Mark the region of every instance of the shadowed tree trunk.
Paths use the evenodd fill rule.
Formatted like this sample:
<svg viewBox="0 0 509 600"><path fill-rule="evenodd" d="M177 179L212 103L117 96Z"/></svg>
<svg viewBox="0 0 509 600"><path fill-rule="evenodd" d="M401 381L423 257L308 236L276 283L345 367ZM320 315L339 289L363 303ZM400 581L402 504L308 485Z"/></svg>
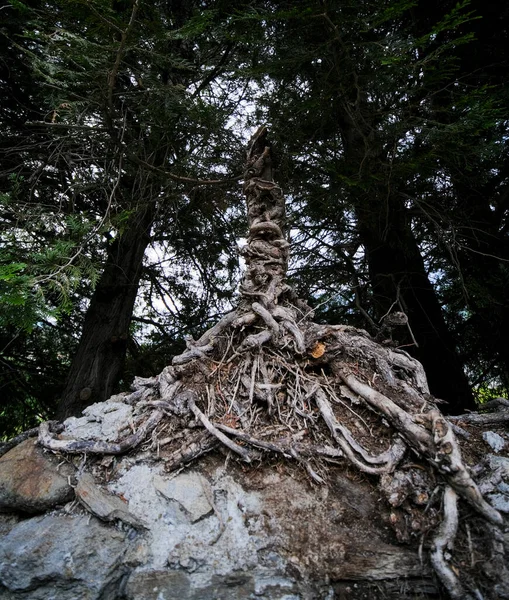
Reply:
<svg viewBox="0 0 509 600"><path fill-rule="evenodd" d="M344 145L344 162L347 175L358 182L358 192L354 208L358 221L359 234L366 253L376 318L380 320L390 312L401 311L407 315L409 324L407 338L397 340L423 364L428 378L431 393L448 402L446 412L456 413L475 407L472 393L455 348L454 340L448 330L437 296L429 280L421 253L411 228L410 217L396 186L391 180L391 160L379 137L373 114L367 102L361 98L339 101L337 108L338 122Z"/></svg>
<svg viewBox="0 0 509 600"><path fill-rule="evenodd" d="M410 330L404 339L398 338L400 345L408 344L407 350L424 365L431 393L449 402L444 411L454 413L475 408L472 393L455 348L455 343L446 325L438 299L427 275L421 254L410 227L406 210L401 201L392 197L383 202L372 201L366 210L358 210L360 235L365 248L374 300L376 315L379 320L391 310L404 312L408 316Z"/></svg>
<svg viewBox="0 0 509 600"><path fill-rule="evenodd" d="M154 215L154 205L151 203L139 208L131 217L126 228L114 241L109 249L105 268L92 298L85 320L79 346L71 366L59 408L59 417L64 418L71 415L77 415L88 405L106 400L113 392L118 382L125 358L131 318L141 276L144 254L150 239L150 231Z"/></svg>
<svg viewBox="0 0 509 600"><path fill-rule="evenodd" d="M457 204L460 217L453 224L458 245L457 252L459 273L461 277L463 298L467 309L471 316L465 324L465 330L475 341L474 347L470 350L471 360L479 361L479 356L488 356L497 363L496 369L503 384L509 388L509 294L509 225L505 217L509 206L509 191L502 185L498 188L488 184L475 184L459 177L451 177L453 185L458 198ZM509 169L506 166L505 173L499 177L503 181ZM492 198L492 209L486 200Z"/></svg>

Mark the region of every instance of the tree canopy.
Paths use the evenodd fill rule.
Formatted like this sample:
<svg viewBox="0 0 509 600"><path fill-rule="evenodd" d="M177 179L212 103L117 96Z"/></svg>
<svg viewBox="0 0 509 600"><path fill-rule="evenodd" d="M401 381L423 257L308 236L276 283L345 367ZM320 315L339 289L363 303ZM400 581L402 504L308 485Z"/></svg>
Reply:
<svg viewBox="0 0 509 600"><path fill-rule="evenodd" d="M184 333L198 337L233 300L239 276L236 247L246 232L241 189L242 149L256 122L271 123L277 181L289 191L289 236L292 252L290 281L323 321L339 321L366 328L376 338L404 348L424 364L432 394L448 402L445 409L455 413L473 406L473 401L500 395L509 387L509 289L507 115L507 8L488 2L355 1L329 0L226 2L64 1L11 3L2 8L0 79L0 223L0 386L2 397L0 435L12 434L54 414L69 415L128 386L134 375L154 376L185 347ZM391 329L390 316L402 312L407 320Z"/></svg>

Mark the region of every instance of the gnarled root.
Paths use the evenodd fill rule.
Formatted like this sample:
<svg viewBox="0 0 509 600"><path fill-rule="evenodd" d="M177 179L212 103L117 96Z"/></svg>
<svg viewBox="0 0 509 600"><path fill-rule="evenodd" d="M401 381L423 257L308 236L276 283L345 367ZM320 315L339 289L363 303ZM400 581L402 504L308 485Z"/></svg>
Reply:
<svg viewBox="0 0 509 600"><path fill-rule="evenodd" d="M455 490L464 498L481 514L492 523L499 526L503 524L503 519L499 512L487 503L463 463L457 442L451 427L438 410L434 409L416 416L411 415L398 406L389 398L358 380L354 375L343 372L342 377L345 383L355 392L387 418L393 424L412 447L436 466ZM427 425L428 429L417 423L417 420Z"/></svg>
<svg viewBox="0 0 509 600"><path fill-rule="evenodd" d="M139 445L155 428L162 419L164 415L164 411L156 410L138 428L136 432L118 442L111 443L98 440L64 440L55 438L51 430L51 422L42 423L39 428L38 442L44 447L54 451L65 452L71 454L83 453L92 454L109 454L116 455L124 453Z"/></svg>
<svg viewBox="0 0 509 600"><path fill-rule="evenodd" d="M192 393L190 393L188 401L190 409L193 413L201 422L208 432L214 436L228 448L237 454L246 462L252 462L252 457L248 451L231 440L214 426L204 414L196 405Z"/></svg>
<svg viewBox="0 0 509 600"><path fill-rule="evenodd" d="M384 453L385 457L377 456L371 456L354 440L350 434L337 420L324 392L319 388L314 393L314 397L321 414L335 440L343 452L353 464L365 473L374 474L379 474L391 472L402 458L406 450L406 446L403 444L395 443L390 452ZM355 452L360 454L364 461L356 456ZM380 466L372 466L378 463L385 463Z"/></svg>
<svg viewBox="0 0 509 600"><path fill-rule="evenodd" d="M448 563L446 552L452 553L455 538L457 533L458 525L458 518L457 497L456 493L452 487L447 486L444 492L443 501L443 519L433 543L430 558L435 571L439 578L453 600L470 600L471 596L465 594L465 592L458 578Z"/></svg>
<svg viewBox="0 0 509 600"><path fill-rule="evenodd" d="M37 437L39 433L39 427L35 427L20 434L16 436L5 442L0 443L0 457L19 444L31 437ZM63 427L60 428L63 429Z"/></svg>
<svg viewBox="0 0 509 600"><path fill-rule="evenodd" d="M58 439L48 422L39 427L39 442L52 450L74 453L119 454L135 447L152 434L152 446L169 471L186 464L214 448L223 447L245 462L263 459L267 452L302 464L313 483L325 484L331 463L346 462L366 474L380 477L379 490L386 496L391 509L389 518L400 540L409 541L418 534L423 538L436 527L441 509L436 501L438 491L445 482L442 523L433 541L431 562L451 598L466 598L460 577L448 561L458 527L457 494L475 508L493 533L494 553L503 561L502 516L485 499L464 464L451 424L443 417L431 400L423 367L404 351L380 346L365 332L348 326L312 324L312 311L285 282L289 244L284 238L284 200L280 189L272 180L269 149L265 142L266 128L258 130L249 147L245 187L249 229L248 244L243 252L248 266L240 290L240 305L197 339L187 338L187 349L156 377L135 380L133 393L123 399L142 413L145 420L133 434L115 443ZM173 438L159 440L154 428L164 419L165 426L157 429L157 434L169 427Z"/></svg>

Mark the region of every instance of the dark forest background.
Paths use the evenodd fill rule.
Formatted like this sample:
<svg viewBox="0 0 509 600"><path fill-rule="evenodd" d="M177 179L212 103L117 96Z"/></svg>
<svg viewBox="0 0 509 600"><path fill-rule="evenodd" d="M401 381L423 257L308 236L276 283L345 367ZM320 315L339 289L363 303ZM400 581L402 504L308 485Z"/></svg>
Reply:
<svg viewBox="0 0 509 600"><path fill-rule="evenodd" d="M388 314L405 312L409 325L395 329L392 342L420 359L426 369L432 393L444 401L444 412L460 413L489 398L506 394L509 386L509 70L508 49L509 5L493 1L331 0L274 1L174 0L150 2L142 0L7 1L0 11L0 436L8 436L54 416L65 417L128 387L132 377L157 375L185 345L185 335L198 336L234 303L239 271L237 248L247 230L240 184L246 139L263 122L270 126L278 183L286 190L291 240L291 285L316 309L316 320L360 326L384 341Z"/></svg>

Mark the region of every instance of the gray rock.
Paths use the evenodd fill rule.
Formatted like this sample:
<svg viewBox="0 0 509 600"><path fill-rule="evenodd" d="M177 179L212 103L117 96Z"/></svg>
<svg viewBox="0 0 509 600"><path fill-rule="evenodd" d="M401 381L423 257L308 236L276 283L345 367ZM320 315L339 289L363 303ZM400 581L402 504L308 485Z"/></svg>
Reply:
<svg viewBox="0 0 509 600"><path fill-rule="evenodd" d="M120 498L109 493L105 493L96 483L92 475L88 473L84 473L79 478L77 485L75 489L76 497L83 506L92 514L105 521L112 521L119 520L127 524L136 528L144 528L143 522L135 517L129 512L125 503Z"/></svg>
<svg viewBox="0 0 509 600"><path fill-rule="evenodd" d="M121 401L120 396L115 396L106 402L93 404L84 409L82 418L70 417L64 422L65 428L62 438L82 440L93 440L116 441L121 437L121 432L132 419L133 411L133 407Z"/></svg>
<svg viewBox="0 0 509 600"><path fill-rule="evenodd" d="M153 558L154 567L161 569L168 566L188 572L205 572L225 575L234 571L254 568L258 562L257 557L259 538L252 535L252 529L246 521L244 507L257 502L256 495L251 495L220 469L214 469L209 475L212 484L208 484L204 477L194 472L184 473L163 479L160 473L146 465L136 465L126 471L112 489L128 500L130 513L144 521L151 531L148 537L149 550ZM210 488L208 499L204 492L204 485ZM160 493L160 489L166 490L170 498ZM189 493L189 499L185 499L183 491ZM177 496L178 500L171 497L170 491ZM214 501L215 509L211 506L210 500ZM198 486L193 490L192 481Z"/></svg>
<svg viewBox="0 0 509 600"><path fill-rule="evenodd" d="M488 465L490 470L493 471L497 470L503 478L509 481L509 458L504 457L491 454L487 456Z"/></svg>
<svg viewBox="0 0 509 600"><path fill-rule="evenodd" d="M493 494L489 494L488 497L489 501L493 507L500 511L500 512L509 513L509 495L502 493L497 493Z"/></svg>
<svg viewBox="0 0 509 600"><path fill-rule="evenodd" d="M485 442L497 453L501 451L506 446L506 442L502 436L495 432L491 431L487 431L482 433L482 437Z"/></svg>
<svg viewBox="0 0 509 600"><path fill-rule="evenodd" d="M509 484L504 482L500 482L497 486L497 489L498 491L508 495L509 497Z"/></svg>
<svg viewBox="0 0 509 600"><path fill-rule="evenodd" d="M34 518L18 523L0 542L0 598L17 598L29 600L70 600L76 598L83 600L114 599L122 579L130 572L125 554L129 547L126 534L103 524L89 515L73 516L54 514Z"/></svg>
<svg viewBox="0 0 509 600"><path fill-rule="evenodd" d="M75 471L68 465L58 466L58 461L49 453L45 453L32 437L15 447L0 458L0 511L18 511L30 513L36 513L43 512L55 506L66 502L75 496L67 478Z"/></svg>
<svg viewBox="0 0 509 600"><path fill-rule="evenodd" d="M168 499L176 501L186 510L190 517L192 524L212 512L213 508L210 502L212 491L210 485L204 477L197 473L190 472L188 473L183 473L171 479L164 479L160 476L156 475L153 480L155 489Z"/></svg>

